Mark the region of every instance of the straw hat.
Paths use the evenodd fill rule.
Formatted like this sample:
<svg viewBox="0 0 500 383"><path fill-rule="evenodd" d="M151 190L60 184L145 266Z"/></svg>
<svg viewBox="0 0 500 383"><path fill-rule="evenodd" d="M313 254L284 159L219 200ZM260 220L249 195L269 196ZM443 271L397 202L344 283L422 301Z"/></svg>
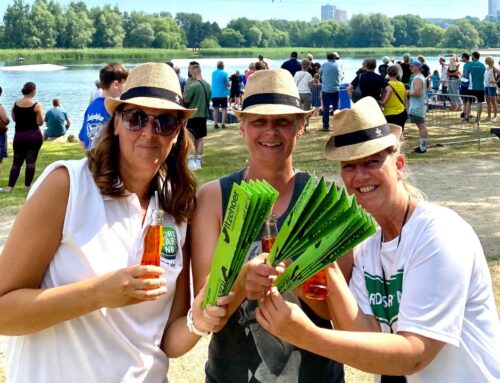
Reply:
<svg viewBox="0 0 500 383"><path fill-rule="evenodd" d="M393 124L387 123L378 103L373 97L364 97L354 104L353 109L346 109L338 111L334 114L332 124L334 128L332 137L329 139L325 147L325 155L328 160L349 161L370 156L396 144L400 138L402 130L400 126Z"/></svg>
<svg viewBox="0 0 500 383"><path fill-rule="evenodd" d="M263 70L255 72L248 78L245 88L245 95L241 110L233 106L233 111L238 118L243 114L277 115L292 114L299 114L308 115L312 113L313 109L305 111L300 107L301 104L297 87L294 80L289 71L282 69L276 69L272 70Z"/></svg>
<svg viewBox="0 0 500 383"><path fill-rule="evenodd" d="M196 109L189 109L185 107L178 77L174 70L169 65L162 63L146 63L138 65L131 70L125 83L122 95L117 99L108 96L105 101L105 106L109 114L112 115L117 107L123 103L158 109L182 111L185 117L188 118L196 112Z"/></svg>

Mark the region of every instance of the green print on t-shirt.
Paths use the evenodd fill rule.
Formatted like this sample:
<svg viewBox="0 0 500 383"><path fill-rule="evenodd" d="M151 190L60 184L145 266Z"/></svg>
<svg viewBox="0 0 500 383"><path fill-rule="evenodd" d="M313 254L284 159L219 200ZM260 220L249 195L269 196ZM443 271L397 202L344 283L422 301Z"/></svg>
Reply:
<svg viewBox="0 0 500 383"><path fill-rule="evenodd" d="M165 260L175 260L178 249L177 238L176 233L174 228L170 226L164 226L163 235L163 245L161 253L161 258Z"/></svg>
<svg viewBox="0 0 500 383"><path fill-rule="evenodd" d="M387 291L388 295L386 295L386 291L384 287L383 279L381 276L369 274L368 271L364 273L365 277L365 281L369 295L369 302L373 312L378 321L385 324L390 325L397 321L402 290L403 269L399 269L397 273L386 280Z"/></svg>

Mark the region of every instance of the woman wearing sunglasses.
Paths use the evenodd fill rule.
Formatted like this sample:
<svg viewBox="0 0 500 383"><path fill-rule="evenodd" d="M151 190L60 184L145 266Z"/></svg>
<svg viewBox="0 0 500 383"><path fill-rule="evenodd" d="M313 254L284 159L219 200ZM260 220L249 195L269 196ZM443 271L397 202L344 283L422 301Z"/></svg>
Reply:
<svg viewBox="0 0 500 383"><path fill-rule="evenodd" d="M186 160L189 144L183 124L196 110L184 108L178 79L172 68L165 64L147 63L136 67L131 71L120 99L107 98L105 104L111 118L103 131L95 148L88 153L87 158L77 161L59 161L49 166L40 177L18 215L10 236L0 258L0 270L4 276L0 281L0 334L12 336L8 350L7 380L19 382L166 382L169 357L179 356L191 348L200 337L187 329L186 318L190 302L189 283L189 262L185 248L186 222L192 212L196 189L193 174L187 169ZM140 265L144 247L144 238L155 204L154 192L159 193L159 204L164 213L162 223L164 232L160 266ZM209 308L201 314L199 302L194 305L196 328L209 332L217 323L217 315L225 315L223 307Z"/></svg>

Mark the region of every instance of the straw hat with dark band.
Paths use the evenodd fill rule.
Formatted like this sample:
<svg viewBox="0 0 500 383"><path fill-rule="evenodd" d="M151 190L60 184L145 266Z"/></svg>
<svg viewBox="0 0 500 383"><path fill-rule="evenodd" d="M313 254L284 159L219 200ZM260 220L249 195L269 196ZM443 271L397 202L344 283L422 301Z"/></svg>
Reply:
<svg viewBox="0 0 500 383"><path fill-rule="evenodd" d="M325 155L328 160L349 161L363 158L377 153L396 144L400 139L402 128L398 125L387 123L378 103L373 97L364 97L353 105L352 109L346 109L338 111L334 114L332 124L334 133L325 146Z"/></svg>
<svg viewBox="0 0 500 383"><path fill-rule="evenodd" d="M312 113L313 109L306 111L302 110L300 106L301 104L297 87L293 78L288 70L280 69L273 70L263 70L255 72L248 78L245 90L245 95L241 110L237 108L233 107L233 111L238 118L243 114L277 115L292 114L299 114L308 115Z"/></svg>
<svg viewBox="0 0 500 383"><path fill-rule="evenodd" d="M185 118L188 118L196 112L196 109L189 109L184 106L184 103L178 77L174 70L169 65L162 63L145 63L136 66L131 70L124 86L123 92L119 99L107 97L105 101L106 108L111 116L120 104L129 104L152 108L167 110L182 111Z"/></svg>

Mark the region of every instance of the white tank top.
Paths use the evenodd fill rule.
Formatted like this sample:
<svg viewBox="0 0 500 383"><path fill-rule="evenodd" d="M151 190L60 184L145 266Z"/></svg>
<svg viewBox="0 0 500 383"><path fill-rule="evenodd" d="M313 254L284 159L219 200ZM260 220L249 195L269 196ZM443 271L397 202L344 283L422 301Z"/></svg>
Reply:
<svg viewBox="0 0 500 383"><path fill-rule="evenodd" d="M161 265L164 269L168 293L158 300L116 309L103 308L30 335L10 338L7 353L7 382L25 383L86 382L102 383L107 382L167 382L168 359L159 347L175 293L176 280L183 266L182 249L185 240L186 224L177 225L170 215L165 214L164 222L165 234L165 245L162 250ZM114 198L101 195L88 168L87 159L76 161L59 161L49 166L39 178L33 188L33 192L51 171L61 166L68 168L70 180L70 191L61 242L42 280L42 288L51 288L102 275L108 272L140 263L143 251L143 240L147 226L150 221L153 203L151 199L144 225L141 222L141 210L138 197L134 194L124 198Z"/></svg>

